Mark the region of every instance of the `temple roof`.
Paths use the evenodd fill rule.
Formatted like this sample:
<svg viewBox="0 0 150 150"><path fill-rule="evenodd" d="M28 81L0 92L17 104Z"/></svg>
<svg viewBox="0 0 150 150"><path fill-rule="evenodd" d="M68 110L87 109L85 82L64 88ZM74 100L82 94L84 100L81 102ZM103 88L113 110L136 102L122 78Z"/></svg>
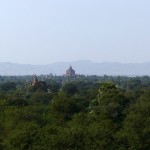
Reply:
<svg viewBox="0 0 150 150"><path fill-rule="evenodd" d="M74 71L71 65L70 65L69 69L66 71Z"/></svg>

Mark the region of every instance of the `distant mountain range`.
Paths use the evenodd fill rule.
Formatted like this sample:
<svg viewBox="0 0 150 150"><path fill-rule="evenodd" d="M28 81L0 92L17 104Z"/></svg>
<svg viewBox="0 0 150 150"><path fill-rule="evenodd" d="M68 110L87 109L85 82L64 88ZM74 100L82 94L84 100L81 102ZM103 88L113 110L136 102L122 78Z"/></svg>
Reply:
<svg viewBox="0 0 150 150"><path fill-rule="evenodd" d="M65 72L69 67L71 65L73 67L77 74L92 75L118 75L135 76L150 75L150 63L121 63L115 62L117 63L112 62L108 62L96 63L89 61L75 61L73 62L61 62L45 65L38 65L22 64L10 63L8 62L0 63L0 75L29 75L38 74L36 75L45 74L49 74L51 73L55 75L61 75L65 74Z"/></svg>

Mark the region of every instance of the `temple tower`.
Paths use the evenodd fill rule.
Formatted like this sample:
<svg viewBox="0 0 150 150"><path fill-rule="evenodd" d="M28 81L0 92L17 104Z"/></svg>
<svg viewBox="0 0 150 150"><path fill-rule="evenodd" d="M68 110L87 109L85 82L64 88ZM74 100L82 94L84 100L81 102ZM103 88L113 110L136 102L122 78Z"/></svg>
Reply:
<svg viewBox="0 0 150 150"><path fill-rule="evenodd" d="M74 71L71 65L67 71L66 70L66 75L67 77L71 77L75 76L75 69Z"/></svg>

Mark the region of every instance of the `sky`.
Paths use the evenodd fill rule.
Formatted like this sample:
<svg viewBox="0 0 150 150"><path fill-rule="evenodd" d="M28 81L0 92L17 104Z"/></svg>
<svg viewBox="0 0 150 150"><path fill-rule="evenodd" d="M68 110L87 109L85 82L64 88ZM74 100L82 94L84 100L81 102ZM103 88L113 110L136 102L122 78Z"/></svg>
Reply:
<svg viewBox="0 0 150 150"><path fill-rule="evenodd" d="M146 62L150 62L150 0L0 0L0 62L9 62L25 64L48 64L58 62L64 62L80 60L90 60L94 62L118 62L127 63Z"/></svg>

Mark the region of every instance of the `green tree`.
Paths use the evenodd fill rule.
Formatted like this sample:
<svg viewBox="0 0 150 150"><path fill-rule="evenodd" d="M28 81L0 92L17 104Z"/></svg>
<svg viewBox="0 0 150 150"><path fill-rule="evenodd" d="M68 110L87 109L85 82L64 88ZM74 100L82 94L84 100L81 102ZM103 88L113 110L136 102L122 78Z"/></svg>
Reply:
<svg viewBox="0 0 150 150"><path fill-rule="evenodd" d="M67 94L70 95L72 95L78 92L77 87L75 84L71 83L67 83L62 87L62 91Z"/></svg>
<svg viewBox="0 0 150 150"><path fill-rule="evenodd" d="M124 122L123 127L120 132L118 132L117 136L119 143L119 147L126 149L133 150L149 150L150 148L150 110L150 93L149 91L142 95L141 98L133 105L131 105L128 112L129 112Z"/></svg>
<svg viewBox="0 0 150 150"><path fill-rule="evenodd" d="M90 104L89 109L92 114L93 112L99 114L104 117L109 117L107 118L113 119L117 121L121 121L123 118L125 108L126 108L129 101L119 90L120 89L117 89L116 85L115 85L111 83L103 83L100 88L99 91L97 98L98 99L93 100Z"/></svg>
<svg viewBox="0 0 150 150"><path fill-rule="evenodd" d="M62 120L66 120L65 121L70 119L71 118L73 114L78 113L80 110L80 108L74 99L70 97L62 92L63 93L59 93L59 95L55 97L53 101L51 106L52 108L53 113L57 116L61 118Z"/></svg>
<svg viewBox="0 0 150 150"><path fill-rule="evenodd" d="M46 105L50 103L52 100L52 96L53 98L52 94L43 92L35 92L37 93L33 93L33 94L29 100L28 99L29 103L29 104L33 104L33 105L37 104L41 105L42 104L46 104Z"/></svg>
<svg viewBox="0 0 150 150"><path fill-rule="evenodd" d="M8 92L8 91L12 90L16 90L17 85L15 84L17 83L11 82L6 82L8 83L4 83L0 85L1 90L4 91Z"/></svg>
<svg viewBox="0 0 150 150"><path fill-rule="evenodd" d="M38 140L38 135L37 137L38 133L39 127L36 123L32 122L28 123L30 122L24 122L26 123L22 123L18 125L17 126L13 131L12 129L11 133L6 137L8 138L5 138L3 143L4 147L5 150L32 150L32 146L35 141Z"/></svg>

